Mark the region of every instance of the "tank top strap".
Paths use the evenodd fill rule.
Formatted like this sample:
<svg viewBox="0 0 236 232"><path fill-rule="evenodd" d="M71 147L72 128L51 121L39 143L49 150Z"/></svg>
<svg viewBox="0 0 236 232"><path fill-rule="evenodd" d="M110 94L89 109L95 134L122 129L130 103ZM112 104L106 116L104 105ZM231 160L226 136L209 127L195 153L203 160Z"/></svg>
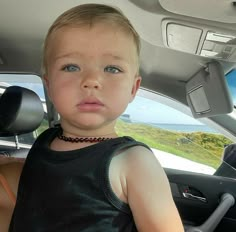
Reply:
<svg viewBox="0 0 236 232"><path fill-rule="evenodd" d="M110 183L109 176L109 169L111 161L115 154L120 151L124 149L128 149L135 146L141 146L145 147L150 150L150 148L145 144L141 142L137 141L132 138L128 136L124 136L117 140L112 145L112 149L108 153L104 155L104 158L101 164L101 176L100 174L102 188L107 199L113 206L124 213L132 215L130 208L128 204L121 201L116 195L113 191Z"/></svg>

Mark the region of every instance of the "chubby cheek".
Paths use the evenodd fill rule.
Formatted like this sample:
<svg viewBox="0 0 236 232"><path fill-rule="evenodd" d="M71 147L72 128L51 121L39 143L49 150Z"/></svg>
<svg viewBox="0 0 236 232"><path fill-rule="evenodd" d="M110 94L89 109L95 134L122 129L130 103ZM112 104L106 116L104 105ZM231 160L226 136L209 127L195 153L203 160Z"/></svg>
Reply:
<svg viewBox="0 0 236 232"><path fill-rule="evenodd" d="M59 82L54 81L53 85L49 83L48 88L48 93L51 100L54 105L54 106L58 112L59 113L60 113L67 110L68 106L69 108L73 102L72 100L73 98L76 99L76 98L77 97L73 96L73 92L71 88L64 84Z"/></svg>
<svg viewBox="0 0 236 232"><path fill-rule="evenodd" d="M118 89L116 91L114 87L113 91L110 91L110 94L107 100L108 100L114 114L122 114L125 110L132 99L131 88L130 88L126 90L122 89L124 90Z"/></svg>

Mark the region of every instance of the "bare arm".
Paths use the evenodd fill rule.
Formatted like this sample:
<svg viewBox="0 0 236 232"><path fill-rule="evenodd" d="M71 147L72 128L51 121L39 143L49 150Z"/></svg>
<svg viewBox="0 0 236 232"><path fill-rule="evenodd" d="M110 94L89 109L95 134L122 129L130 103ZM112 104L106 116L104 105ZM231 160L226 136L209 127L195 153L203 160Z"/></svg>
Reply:
<svg viewBox="0 0 236 232"><path fill-rule="evenodd" d="M10 161L5 158L5 160L1 159L0 160L0 173L1 177L0 190L0 231L2 232L6 232L8 231L10 222L14 208L15 204L15 199L17 192L18 184L23 165L23 162L14 162Z"/></svg>
<svg viewBox="0 0 236 232"><path fill-rule="evenodd" d="M16 197L18 186L19 180L22 170L24 163L24 162L20 160L21 161L16 160L15 162L11 160L11 161L0 164L0 173L2 177L3 175L3 180L4 178L6 182L7 180L7 184L14 195L14 197Z"/></svg>
<svg viewBox="0 0 236 232"><path fill-rule="evenodd" d="M125 174L126 172L126 185L128 202L132 211L138 231L143 232L182 232L184 231L183 226L174 202L172 196L168 180L163 169L152 152L143 147L136 147L129 149L129 155L127 155Z"/></svg>

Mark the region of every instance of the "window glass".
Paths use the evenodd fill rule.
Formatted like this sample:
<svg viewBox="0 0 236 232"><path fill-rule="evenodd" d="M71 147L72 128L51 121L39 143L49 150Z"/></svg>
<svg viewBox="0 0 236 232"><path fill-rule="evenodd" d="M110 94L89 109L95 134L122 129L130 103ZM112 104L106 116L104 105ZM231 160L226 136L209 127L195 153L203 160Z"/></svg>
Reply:
<svg viewBox="0 0 236 232"><path fill-rule="evenodd" d="M236 70L232 70L231 72L226 75L226 81L227 81L230 92L231 93L234 104L235 107L236 105Z"/></svg>
<svg viewBox="0 0 236 232"><path fill-rule="evenodd" d="M38 135L47 128L48 128L47 115L46 108L44 91L42 81L40 77L35 75L12 74L11 74L0 74L0 95L4 92L6 88L13 85L16 86L21 86L32 90L37 93L41 100L44 106L45 114L45 115L44 119L39 128L35 131L34 132L21 135L18 135L17 137L21 147L30 147L33 143ZM11 137L0 137L0 145L3 146L15 146L15 139L17 139L13 136Z"/></svg>
<svg viewBox="0 0 236 232"><path fill-rule="evenodd" d="M185 106L163 96L148 92L144 90L140 90L137 97L135 99L120 118L116 126L116 130L120 136L125 135L129 135L136 139L145 143L151 147L155 155L163 167L208 174L214 174L216 170L221 164L223 151L225 146L233 142L214 129L209 127L208 126L186 114L186 113L190 114L189 109Z"/></svg>

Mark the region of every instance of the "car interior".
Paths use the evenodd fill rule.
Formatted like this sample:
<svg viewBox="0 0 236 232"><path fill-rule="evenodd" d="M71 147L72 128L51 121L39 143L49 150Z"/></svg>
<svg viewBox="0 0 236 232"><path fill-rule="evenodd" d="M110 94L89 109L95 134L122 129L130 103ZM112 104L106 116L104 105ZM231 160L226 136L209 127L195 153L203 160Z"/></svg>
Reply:
<svg viewBox="0 0 236 232"><path fill-rule="evenodd" d="M16 200L17 184L18 186L19 174L23 166L25 157L29 150L30 149L25 148L21 148L17 139L17 135L23 134L34 131L39 126L42 121L44 116L44 112L42 103L40 99L36 93L31 90L22 87L16 86L9 86L2 95L0 99L0 136L15 136L16 140L16 148L1 147L0 153L2 157L0 160L0 196L1 202L5 202L0 208L0 219L1 231L7 231L11 216L12 210L15 204ZM4 159L4 157L9 157L8 159Z"/></svg>
<svg viewBox="0 0 236 232"><path fill-rule="evenodd" d="M18 136L22 134L33 133L41 124L45 117L45 111L47 116L46 122L49 127L56 126L59 118L48 97L45 92L45 102L33 91L23 87L6 85L9 79L13 83L18 83L17 74L24 76L21 82L27 84L29 75L42 76L41 65L43 41L49 27L57 16L66 10L79 4L90 3L98 3L111 5L120 8L129 19L141 37L140 73L142 77L141 90L154 95L170 106L212 127L231 141L222 145L222 159L213 175L180 170L164 167L171 187L173 197L186 231L191 232L230 232L236 231L236 167L235 163L236 151L236 19L236 1L232 0L121 0L86 0L46 1L14 0L8 1L0 0L0 126L0 137L14 136L15 147L9 147L0 143L0 231L7 231L14 206L18 183L24 161L30 147L24 148L19 145ZM234 84L232 88L227 81L229 74ZM186 139L179 142L185 144Z"/></svg>

